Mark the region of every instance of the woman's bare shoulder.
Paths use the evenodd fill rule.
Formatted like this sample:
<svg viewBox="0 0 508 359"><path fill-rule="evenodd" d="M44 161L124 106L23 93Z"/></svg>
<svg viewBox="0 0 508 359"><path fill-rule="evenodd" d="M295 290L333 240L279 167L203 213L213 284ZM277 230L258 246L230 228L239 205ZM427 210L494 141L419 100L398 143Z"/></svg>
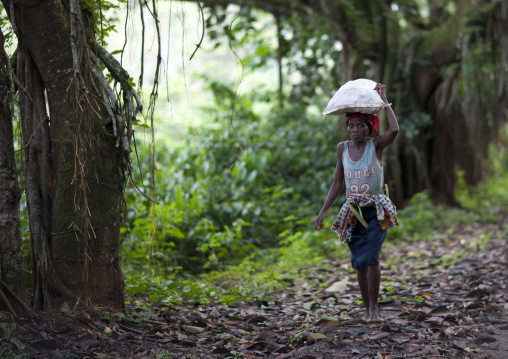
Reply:
<svg viewBox="0 0 508 359"><path fill-rule="evenodd" d="M344 152L347 145L347 141L343 141L345 142L340 142L337 146L337 154L338 158L339 156L342 157L342 155Z"/></svg>

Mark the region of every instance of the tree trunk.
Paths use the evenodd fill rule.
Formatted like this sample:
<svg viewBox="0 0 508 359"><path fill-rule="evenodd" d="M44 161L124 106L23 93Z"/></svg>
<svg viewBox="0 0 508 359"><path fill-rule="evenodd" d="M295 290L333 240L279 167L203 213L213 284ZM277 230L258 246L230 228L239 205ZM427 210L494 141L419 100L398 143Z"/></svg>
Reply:
<svg viewBox="0 0 508 359"><path fill-rule="evenodd" d="M22 301L27 302L25 268L23 258L20 221L20 191L17 178L14 153L14 149L12 119L10 107L10 88L8 60L7 55L3 52L4 44L4 36L0 29L0 46L2 50L0 54L0 244L1 266L1 276L4 283L9 286ZM8 291L4 292L17 313L24 313L21 303L17 302Z"/></svg>
<svg viewBox="0 0 508 359"><path fill-rule="evenodd" d="M29 208L33 263L34 304L36 309L48 308L63 300L80 298L99 305L119 308L123 307L123 278L119 261L119 243L121 210L125 180L121 163L122 149L115 146L115 139L110 132L111 118L99 99L103 97L93 89L103 90L100 84L87 87L93 93L83 95L83 87L79 87L73 69L73 58L69 10L56 0L34 1L3 1L7 10L14 4L14 12L8 13L18 35L18 76L27 92L20 91L22 125L25 150L27 203ZM81 48L85 57L91 57L86 48ZM83 70L84 76L91 76L89 68ZM49 117L46 113L46 104L49 109Z"/></svg>

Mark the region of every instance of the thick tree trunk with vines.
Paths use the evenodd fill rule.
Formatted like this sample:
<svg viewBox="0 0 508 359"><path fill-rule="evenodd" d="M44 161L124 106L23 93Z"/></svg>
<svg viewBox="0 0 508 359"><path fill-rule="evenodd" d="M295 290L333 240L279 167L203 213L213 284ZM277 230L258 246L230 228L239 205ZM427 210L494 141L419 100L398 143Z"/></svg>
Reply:
<svg viewBox="0 0 508 359"><path fill-rule="evenodd" d="M10 86L8 64L8 59L3 51L0 51L0 244L1 266L1 277L4 283L11 288L22 301L27 302L25 271L23 257L20 224L20 191L17 178L15 162L12 121L10 106L11 99L10 94ZM15 300L8 291L0 286L16 313L24 313L22 305ZM0 49L4 44L4 36L0 29Z"/></svg>
<svg viewBox="0 0 508 359"><path fill-rule="evenodd" d="M121 207L125 180L121 163L122 149L115 146L115 139L110 130L111 119L99 99L103 97L95 93L84 99L76 85L73 66L69 12L60 1L14 1L14 13L9 14L12 23L17 25L17 34L19 39L17 74L25 90L19 89L26 165L25 174L33 257L32 262L35 308L40 309L50 307L61 300L90 300L95 304L119 308L123 306L123 278L119 261L119 242ZM5 8L9 10L11 2L4 1ZM46 114L46 98L50 115Z"/></svg>

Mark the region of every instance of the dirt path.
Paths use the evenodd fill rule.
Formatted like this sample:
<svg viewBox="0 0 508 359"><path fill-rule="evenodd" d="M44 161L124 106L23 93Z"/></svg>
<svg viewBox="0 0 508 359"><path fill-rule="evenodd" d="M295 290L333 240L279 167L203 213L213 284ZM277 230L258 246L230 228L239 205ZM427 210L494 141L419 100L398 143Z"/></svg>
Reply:
<svg viewBox="0 0 508 359"><path fill-rule="evenodd" d="M270 300L226 306L222 305L184 306L157 311L142 323L108 318L95 312L76 310L66 306L57 311L41 313L36 318L17 324L22 330L13 330L9 340L4 337L0 342L5 354L31 354L33 358L262 358L297 358L301 359L364 358L388 359L403 358L508 358L507 290L508 286L508 227L500 225L481 226L477 225L450 236L438 235L431 241L407 243L385 248L386 257L383 265L380 309L384 322L375 324L367 324L358 319L361 311L358 306L359 291L352 275L348 273L348 259L328 263L320 268L307 268L301 271L302 281L285 280ZM325 292L328 285L338 281L338 292ZM0 317L0 321L7 321L7 316Z"/></svg>
<svg viewBox="0 0 508 359"><path fill-rule="evenodd" d="M495 344L491 345L496 349L494 350L487 350L486 352L492 356L492 358L499 359L504 359L508 358L508 323L508 316L506 316L506 310L505 313L505 317L501 319L500 323L494 325L494 330L492 334L496 338Z"/></svg>

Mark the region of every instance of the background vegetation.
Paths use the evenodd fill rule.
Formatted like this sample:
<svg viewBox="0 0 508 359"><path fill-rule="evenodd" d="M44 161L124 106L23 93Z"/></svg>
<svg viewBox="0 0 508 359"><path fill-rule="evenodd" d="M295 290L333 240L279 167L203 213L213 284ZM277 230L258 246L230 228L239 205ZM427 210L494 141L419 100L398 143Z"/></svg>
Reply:
<svg viewBox="0 0 508 359"><path fill-rule="evenodd" d="M133 188L127 191L121 254L127 284L127 293L139 299L149 292L151 300L174 305L184 300L230 302L245 299L262 298L281 284L280 277L294 277L301 268L339 257L348 257L348 250L331 231L314 232L312 223L326 195L334 172L336 144L347 137L339 117L323 118L320 114L341 78L335 57L343 56L343 45L327 35L330 24L311 17L298 27L298 17L285 19L294 26L277 41L276 19L261 11L237 7L205 9L207 30L203 46L194 61L186 61L199 37L197 8L192 5L178 5L182 8L166 8L168 16L177 16L186 27L167 34L173 44L181 42L181 57L171 57L172 65L167 70L172 80L164 85L170 102L160 101L156 121L156 182L160 205L155 206ZM430 191L419 192L399 211L400 227L390 231L387 247L441 236L479 221L497 221L506 211L508 180L507 127L489 148L489 160L483 167L490 173L486 180L475 186L469 186L464 169L457 165L455 171L457 182L455 197L459 206L447 207L433 203ZM432 119L428 112L409 110L408 99L401 100L401 83L390 87L391 96L397 108L403 134L400 145L431 139ZM149 172L149 152L140 140L139 150L139 171L135 171L134 179L144 191L149 192L149 180L141 175ZM480 13L467 13L462 19L469 27L466 33L476 34L483 18L497 3L482 6ZM473 45L476 59L466 64L465 77L473 84L471 68L492 49L487 45ZM430 28L436 21L424 1L415 1L422 20L421 27ZM278 45L285 56L282 60L284 83L282 90L276 87ZM409 44L413 35L402 5L398 20ZM368 77L376 74L368 60L348 70ZM458 9L451 3L443 5L442 21L455 14ZM343 199L339 198L327 217L330 224ZM454 77L455 64L443 68L443 77ZM348 11L351 20L363 18L359 4L358 11ZM482 69L488 77L497 68L489 62ZM414 55L413 62L424 64L429 60ZM280 105L280 90L285 104ZM134 71L136 65L125 63Z"/></svg>
<svg viewBox="0 0 508 359"><path fill-rule="evenodd" d="M326 195L334 167L334 123L324 127L294 125L278 131L273 120L264 125L243 122L238 128L236 137L223 130L209 130L198 142L198 146L164 151L159 158L160 167L157 173L161 203L157 208L156 236L151 237L152 226L151 205L131 189L127 202L128 207L121 254L127 281L127 292L135 298L141 298L149 292L152 300L175 305L185 300L206 302L212 300L226 304L245 299L261 299L273 291L275 287L283 285L282 278L297 278L302 269L349 256L348 248L330 231L316 232L311 225ZM446 240L446 236L458 229L468 228L478 222L487 223L501 220L506 214L507 180L506 128L502 143L491 147L489 166L493 175L474 188L466 184L457 169L460 180L456 195L461 207L450 207L434 204L425 191L415 195L404 208L399 209L400 226L389 233L384 253L389 253L391 246L410 245L415 240ZM241 152L230 151L238 140L250 144ZM328 224L332 222L335 211L329 211ZM337 268L339 277L348 272L343 268ZM318 159L312 164L308 164L311 157ZM455 254L460 259L460 248ZM334 207L338 210L340 198Z"/></svg>
<svg viewBox="0 0 508 359"><path fill-rule="evenodd" d="M409 244L413 240L444 240L445 234L478 221L499 221L507 212L508 184L508 131L489 104L503 102L492 93L506 85L503 46L495 26L501 1L480 1L475 9L450 1L421 1L386 2L381 10L368 8L365 2L336 1L350 25L346 37L322 13L304 17L296 5L294 15L267 13L252 8L227 6L210 1L202 19L196 6L191 7L197 16L192 17L180 2L163 3L170 16L180 6L180 24L193 24L192 30L182 26L182 48L171 47L176 25L167 34L167 47L161 52L174 51L167 59L166 82L161 84L154 128L145 117L133 124L138 143L131 157L134 165L133 182L126 192L121 240L121 261L130 302L142 302L148 293L150 301L173 305L186 301L216 301L226 304L245 299L261 299L305 267L348 255L347 246L340 244L332 231L315 232L311 225L325 198L333 176L337 143L347 138L340 118L319 115L333 93L344 80L360 76L389 80L388 87L401 124L401 136L386 157L387 181L396 184L390 192L400 200L400 227L390 231L387 246ZM450 155L452 187L439 187L432 181L438 171L439 156L467 142L476 151L475 135L485 129L486 134L480 143L489 149L488 161L458 151ZM134 74L141 60L124 49L112 36L108 48ZM23 244L27 264L30 251L27 207L22 206ZM207 36L193 61L187 61L195 46L200 23L205 21ZM377 13L385 9L395 16L384 19L385 43L380 49ZM153 195L149 172L155 171L157 205L138 192ZM150 95L139 77L137 88L147 103ZM442 47L455 49L451 60L442 61ZM156 145L142 137L142 131L155 132ZM329 225L343 198L339 198L327 218ZM126 12L122 6L111 18L111 25ZM421 87L425 76L433 84L427 93ZM462 167L465 158L475 163L474 171ZM452 138L444 147L441 133L451 134ZM446 26L454 26L448 37L441 37ZM438 200L456 205L451 207L435 204ZM158 54L147 48L147 59ZM130 51L140 50L136 39ZM148 74L154 65L146 59ZM122 33L120 22L116 23L118 34ZM261 8L269 2L257 1ZM182 63L169 63L179 57ZM146 77L145 84L154 80Z"/></svg>
<svg viewBox="0 0 508 359"><path fill-rule="evenodd" d="M335 168L336 143L345 139L341 119L313 116L297 105L282 110L275 106L262 114L254 110L256 102L271 95L253 90L243 95L235 94L232 87L213 81L209 86L215 98L214 107L205 109L214 116L215 127L197 128L199 135L194 135L196 129L189 129L189 138L175 146L159 144L156 155L158 165L156 174L160 205L154 206L134 189L128 190L121 256L131 300L141 299L145 293L150 293L150 299L172 305L187 301L230 303L240 300L262 299L285 282L280 279L297 278L302 268L325 263L336 258L347 258L349 253L346 245L339 242L332 231L315 232L312 223L326 196ZM386 246L409 245L414 240L445 240L446 234L480 221L484 223L501 220L507 209L508 155L506 151L508 126L501 130L500 140L491 146L487 167L491 175L477 186L469 186L464 179L464 170L456 168L458 182L455 197L461 206L451 207L434 204L426 190L417 194L399 212L400 226L390 231ZM330 225L344 198L339 198L327 217ZM142 159L140 173L148 171ZM138 173L134 179L139 183L143 182ZM348 272L343 268L337 268L339 274ZM234 122L230 122L234 102ZM142 148L140 156L147 158Z"/></svg>

